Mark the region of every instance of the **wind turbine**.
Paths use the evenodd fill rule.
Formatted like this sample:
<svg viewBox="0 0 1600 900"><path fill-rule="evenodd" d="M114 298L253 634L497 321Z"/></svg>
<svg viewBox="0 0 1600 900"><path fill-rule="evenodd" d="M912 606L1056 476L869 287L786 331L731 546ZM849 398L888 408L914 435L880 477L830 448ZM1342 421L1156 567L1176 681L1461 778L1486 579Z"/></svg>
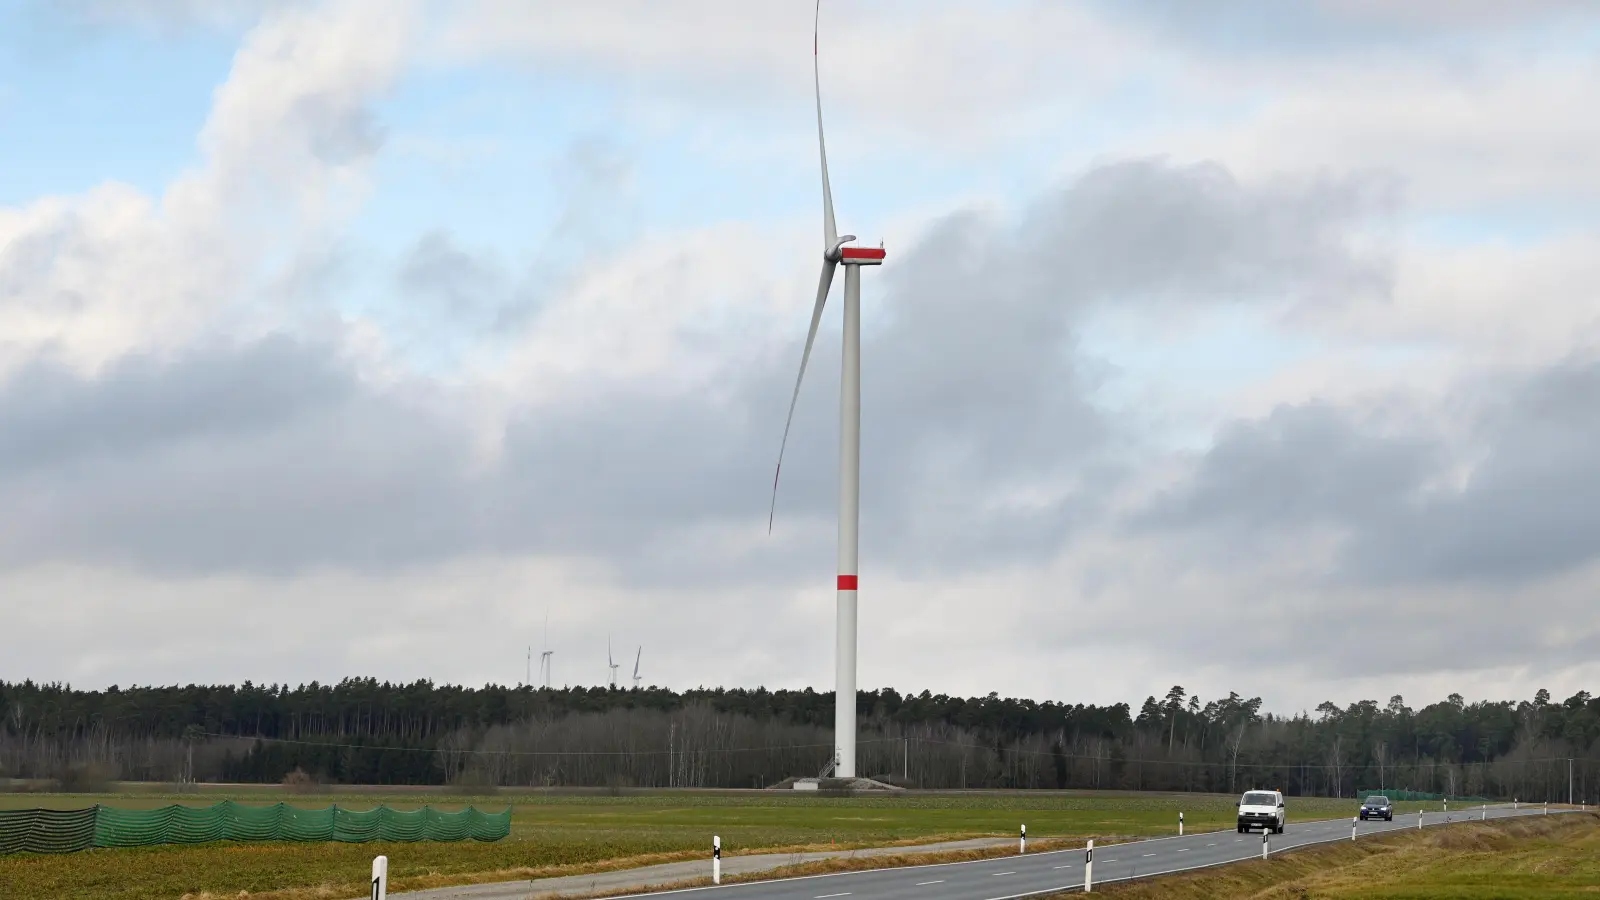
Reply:
<svg viewBox="0 0 1600 900"><path fill-rule="evenodd" d="M837 234L826 156L821 104L819 52L820 4L818 0L814 25L814 71L823 203L823 263L813 312L775 470L772 509L769 513L769 535L772 528L782 458L808 359L813 346L836 267L845 266L840 414L840 457L836 633L835 776L855 778L856 720L857 579L859 540L860 376L860 266L881 265L887 255L885 249L846 246L856 236Z"/></svg>
<svg viewBox="0 0 1600 900"><path fill-rule="evenodd" d="M608 664L611 671L610 676L610 687L616 688L616 670L620 667L612 660L611 643L608 635Z"/></svg>
<svg viewBox="0 0 1600 900"><path fill-rule="evenodd" d="M641 680L639 673L639 664L642 653L642 644L636 654L636 660L632 678L634 690L637 690Z"/></svg>
<svg viewBox="0 0 1600 900"><path fill-rule="evenodd" d="M551 679L551 665L554 651L548 648L548 611L545 626L545 632L544 649L541 654L541 674L544 688L549 688Z"/></svg>

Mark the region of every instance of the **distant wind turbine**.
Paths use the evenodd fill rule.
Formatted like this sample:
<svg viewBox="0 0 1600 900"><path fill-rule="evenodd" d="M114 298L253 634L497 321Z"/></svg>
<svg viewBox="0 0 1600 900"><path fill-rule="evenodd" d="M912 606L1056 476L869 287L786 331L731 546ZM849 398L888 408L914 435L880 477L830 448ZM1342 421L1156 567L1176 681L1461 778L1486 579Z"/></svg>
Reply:
<svg viewBox="0 0 1600 900"><path fill-rule="evenodd" d="M546 614L544 648L541 655L541 674L544 689L551 687L551 664L554 651L548 648L548 612Z"/></svg>
<svg viewBox="0 0 1600 900"><path fill-rule="evenodd" d="M854 235L837 235L826 157L820 96L820 68L818 60L820 4L818 0L814 30L814 65L823 203L824 254L817 294L775 471L772 509L769 513L769 535L772 527L782 458L804 374L837 265L845 266L840 417L841 458L839 499L836 636L835 776L855 777L856 743L857 600L860 446L860 266L881 265L887 255L884 249L845 246L856 239Z"/></svg>
<svg viewBox="0 0 1600 900"><path fill-rule="evenodd" d="M636 661L632 676L633 686L636 691L638 689L641 679L639 672L639 665L642 654L642 644L636 654Z"/></svg>
<svg viewBox="0 0 1600 900"><path fill-rule="evenodd" d="M613 661L611 649L611 642L608 635L608 665L610 669L610 687L616 688L616 671L620 666Z"/></svg>

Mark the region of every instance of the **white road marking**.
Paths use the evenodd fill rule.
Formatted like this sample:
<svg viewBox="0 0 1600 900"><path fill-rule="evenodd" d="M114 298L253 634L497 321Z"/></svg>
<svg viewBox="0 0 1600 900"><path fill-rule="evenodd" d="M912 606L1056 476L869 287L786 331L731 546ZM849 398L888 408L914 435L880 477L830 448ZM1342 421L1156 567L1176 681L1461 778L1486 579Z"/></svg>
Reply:
<svg viewBox="0 0 1600 900"><path fill-rule="evenodd" d="M1070 868L1073 866L1070 864L1061 866L1052 867L1057 870L1062 869Z"/></svg>
<svg viewBox="0 0 1600 900"><path fill-rule="evenodd" d="M1154 853L1147 853L1142 855L1144 856L1142 857L1151 857L1157 855Z"/></svg>
<svg viewBox="0 0 1600 900"><path fill-rule="evenodd" d="M1014 874L1016 873L1013 871L1005 871L1007 872L992 873L991 877L1004 876Z"/></svg>
<svg viewBox="0 0 1600 900"><path fill-rule="evenodd" d="M935 880L937 881L932 881L919 883L914 886L925 886L937 884L945 882L942 880Z"/></svg>
<svg viewBox="0 0 1600 900"><path fill-rule="evenodd" d="M1209 847L1213 847L1217 845L1213 842L1214 843L1208 843L1207 846Z"/></svg>
<svg viewBox="0 0 1600 900"><path fill-rule="evenodd" d="M1188 852L1188 848L1181 848L1176 852Z"/></svg>
<svg viewBox="0 0 1600 900"><path fill-rule="evenodd" d="M835 898L839 897L850 896L850 892L846 892L840 893L819 896L814 900L828 900L828 898Z"/></svg>

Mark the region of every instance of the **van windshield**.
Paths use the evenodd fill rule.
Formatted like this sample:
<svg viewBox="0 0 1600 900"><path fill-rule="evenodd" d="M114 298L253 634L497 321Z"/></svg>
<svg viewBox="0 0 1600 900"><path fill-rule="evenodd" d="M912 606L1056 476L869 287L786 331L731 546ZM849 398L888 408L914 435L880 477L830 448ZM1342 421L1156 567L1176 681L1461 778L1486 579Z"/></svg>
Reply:
<svg viewBox="0 0 1600 900"><path fill-rule="evenodd" d="M1274 794L1263 792L1249 792L1243 795L1240 805L1259 806L1276 806L1276 800Z"/></svg>

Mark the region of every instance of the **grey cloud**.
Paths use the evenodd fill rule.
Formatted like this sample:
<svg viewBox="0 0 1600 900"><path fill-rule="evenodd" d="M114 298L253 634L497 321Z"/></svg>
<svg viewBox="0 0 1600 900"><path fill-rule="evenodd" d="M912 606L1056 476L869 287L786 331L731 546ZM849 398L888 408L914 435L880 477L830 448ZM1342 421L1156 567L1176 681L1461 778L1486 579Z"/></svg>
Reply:
<svg viewBox="0 0 1600 900"><path fill-rule="evenodd" d="M1490 401L1475 423L1472 440L1486 451L1461 490L1435 493L1399 509L1396 515L1360 533L1351 553L1353 564L1375 577L1504 583L1558 575L1600 558L1600 461L1594 452L1600 445L1600 418L1594 414L1600 398L1600 361L1570 360L1518 383Z"/></svg>
<svg viewBox="0 0 1600 900"><path fill-rule="evenodd" d="M1180 166L1140 160L1101 166L1071 186L1058 202L1039 206L1018 237L1036 242L1033 274L1042 280L1037 289L1063 284L1079 284L1087 295L1134 301L1252 300L1270 297L1310 302L1387 292L1392 279L1388 257L1357 247L1352 226L1387 216L1398 202L1395 183L1379 177L1282 179L1257 186L1242 186L1225 167L1211 162Z"/></svg>
<svg viewBox="0 0 1600 900"><path fill-rule="evenodd" d="M332 360L323 352L279 337L238 348L220 348L191 356L174 368L151 356L129 356L113 363L97 380L83 380L45 361L33 362L8 379L0 396L0 471L12 474L71 464L105 453L136 454L162 444L228 436L246 439L272 430L293 417L311 415L349 399L352 386L338 379Z"/></svg>
<svg viewBox="0 0 1600 900"><path fill-rule="evenodd" d="M774 456L805 322L797 316L794 343L755 366L725 394L683 396L644 386L590 392L565 406L520 412L508 424L500 463L476 467L461 410L472 387L370 384L326 345L282 338L243 347L217 347L166 360L129 359L93 381L42 364L0 388L0 422L8 423L0 461L0 556L11 561L91 557L162 569L288 571L326 565L390 567L482 552L559 552L602 557L628 578L682 584L718 578L762 581L830 565L836 485L837 319L833 313L801 399L777 511L782 522L812 524L797 539L755 542L752 550L684 546L698 526L763 531ZM875 321L864 346L863 541L870 564L917 571L981 568L1050 554L1086 524L1104 518L1103 502L1119 477L1128 440L1117 420L1086 400L1096 383L1073 330L1086 309L1098 303L1193 302L1300 295L1317 279L1361 278L1366 264L1346 252L1338 235L1367 212L1363 200L1347 199L1318 214L1319 194L1241 186L1216 167L1140 162L1108 166L1048 195L1014 222L955 213L883 270L866 272ZM399 273L410 289L452 292L482 278L478 263L438 235L421 242Z"/></svg>
<svg viewBox="0 0 1600 900"><path fill-rule="evenodd" d="M289 117L307 136L310 151L318 159L330 165L348 165L374 156L381 148L386 137L386 130L370 109L318 94L296 97Z"/></svg>
<svg viewBox="0 0 1600 900"><path fill-rule="evenodd" d="M541 268L560 268L561 258L581 257L618 246L635 233L639 221L630 202L635 166L633 156L609 134L587 133L574 138L553 161L551 168L554 192L561 199L561 210L542 243L540 263Z"/></svg>
<svg viewBox="0 0 1600 900"><path fill-rule="evenodd" d="M509 276L496 264L465 250L447 232L434 231L421 235L402 260L397 275L397 286L408 301L420 302L447 322L480 325L497 321L511 287Z"/></svg>
<svg viewBox="0 0 1600 900"><path fill-rule="evenodd" d="M7 383L0 397L0 419L6 439L0 450L0 555L11 564L86 557L166 571L294 571L324 563L393 565L466 544L460 535L472 522L461 441L437 428L417 425L442 420L430 397L374 388L357 380L328 348L276 337L256 344L197 352L178 360L129 359L89 382L58 368L40 364Z"/></svg>
<svg viewBox="0 0 1600 900"><path fill-rule="evenodd" d="M1440 448L1425 436L1398 436L1365 430L1350 410L1315 401L1303 405L1281 406L1261 420L1234 423L1226 428L1203 458L1193 478L1134 519L1139 524L1158 527L1173 526L1272 535L1286 525L1312 526L1347 523L1394 513L1442 463Z"/></svg>
<svg viewBox="0 0 1600 900"><path fill-rule="evenodd" d="M1146 509L1130 523L1138 529L1183 531L1230 543L1235 554L1324 526L1345 535L1333 581L1372 586L1435 583L1515 584L1559 576L1600 559L1600 466L1592 450L1600 444L1600 425L1592 410L1600 391L1600 363L1578 359L1499 385L1479 385L1461 403L1472 408L1462 445L1422 423L1380 425L1360 410L1315 403L1280 408L1263 420L1237 424L1223 433L1199 462L1193 478ZM1480 452L1459 488L1450 485L1450 468Z"/></svg>

